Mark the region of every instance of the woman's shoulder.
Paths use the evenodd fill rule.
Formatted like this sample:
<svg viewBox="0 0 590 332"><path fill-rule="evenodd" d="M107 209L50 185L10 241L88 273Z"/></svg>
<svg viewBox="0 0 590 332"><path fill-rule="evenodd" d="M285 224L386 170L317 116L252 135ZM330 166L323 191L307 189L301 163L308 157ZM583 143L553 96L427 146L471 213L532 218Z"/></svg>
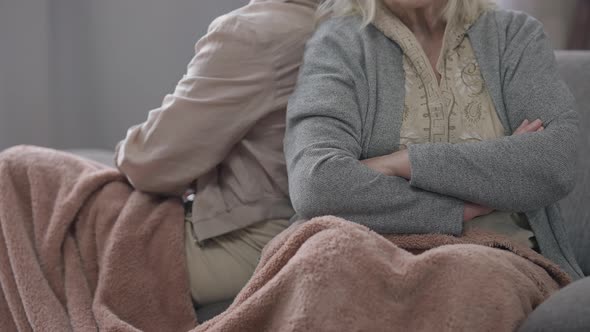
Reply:
<svg viewBox="0 0 590 332"><path fill-rule="evenodd" d="M350 41L357 39L362 35L362 22L361 18L355 15L347 15L349 16L335 17L326 20L319 23L314 34L314 39L330 39L343 42Z"/></svg>
<svg viewBox="0 0 590 332"><path fill-rule="evenodd" d="M508 41L515 39L526 39L527 37L532 38L543 33L543 26L541 22L529 14L521 11L512 10L500 8L495 8L489 10L481 16L474 24L474 25L482 27L489 32L494 30L499 34L505 36Z"/></svg>
<svg viewBox="0 0 590 332"><path fill-rule="evenodd" d="M384 43L387 39L384 35L377 30L372 24L367 25L363 25L362 18L357 15L347 15L349 16L334 17L321 22L314 33L312 40L310 40L310 44L322 44L323 47L337 48L350 55L353 54L356 56L364 56L366 51L375 48L379 48L379 44Z"/></svg>

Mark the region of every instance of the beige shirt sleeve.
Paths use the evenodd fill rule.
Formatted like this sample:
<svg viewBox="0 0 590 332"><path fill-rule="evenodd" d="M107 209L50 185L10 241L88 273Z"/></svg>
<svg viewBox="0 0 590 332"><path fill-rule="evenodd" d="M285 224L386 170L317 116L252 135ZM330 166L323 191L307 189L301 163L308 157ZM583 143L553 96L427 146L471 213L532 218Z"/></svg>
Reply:
<svg viewBox="0 0 590 332"><path fill-rule="evenodd" d="M235 144L240 141L256 122L268 113L274 100L274 93L272 56L263 43L257 40L256 26L232 16L223 16L212 23L206 36L199 40L195 48L196 54L188 66L187 72L179 82L174 92L164 98L162 106L150 112L147 121L128 130L126 138L117 145L115 161L118 168L124 173L135 188L147 192L172 195L180 195L191 183L216 166L225 158Z"/></svg>

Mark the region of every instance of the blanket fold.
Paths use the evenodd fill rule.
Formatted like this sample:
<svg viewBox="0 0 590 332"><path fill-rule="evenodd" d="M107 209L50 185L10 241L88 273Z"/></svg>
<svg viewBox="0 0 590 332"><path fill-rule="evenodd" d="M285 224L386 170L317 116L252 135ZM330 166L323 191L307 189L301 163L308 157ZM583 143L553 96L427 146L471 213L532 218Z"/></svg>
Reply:
<svg viewBox="0 0 590 332"><path fill-rule="evenodd" d="M529 248L516 246L499 235L477 231L458 237L443 235L379 235L362 226L336 217L328 216L313 219L290 228L275 238L264 250L260 263L252 278L225 312L200 326L195 331L443 331L514 331L530 312L555 291L571 282L571 278L556 265Z"/></svg>
<svg viewBox="0 0 590 332"><path fill-rule="evenodd" d="M459 237L440 235L381 236L362 226L334 217L321 217L291 227L271 241L264 250L259 264L252 278L224 313L198 326L191 302L184 250L183 210L180 200L160 198L133 190L118 171L62 152L36 147L15 147L0 153L0 326L3 331L348 331L513 331L534 308L555 291L570 282L569 277L557 266L529 248L516 246L495 234L472 232Z"/></svg>

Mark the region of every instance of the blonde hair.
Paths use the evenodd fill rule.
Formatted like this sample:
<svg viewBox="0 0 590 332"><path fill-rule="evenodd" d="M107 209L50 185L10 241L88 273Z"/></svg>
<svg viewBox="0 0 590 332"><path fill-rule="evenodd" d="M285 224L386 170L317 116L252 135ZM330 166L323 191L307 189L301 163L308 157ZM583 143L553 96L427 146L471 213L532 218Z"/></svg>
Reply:
<svg viewBox="0 0 590 332"><path fill-rule="evenodd" d="M318 21L322 21L329 18L334 17L353 15L358 15L363 18L362 23L363 27L373 22L379 2L384 0L323 0L319 6L316 13ZM455 21L459 23L465 23L475 21L482 11L494 7L495 3L490 0L448 0L447 4L441 14L446 22L450 22Z"/></svg>

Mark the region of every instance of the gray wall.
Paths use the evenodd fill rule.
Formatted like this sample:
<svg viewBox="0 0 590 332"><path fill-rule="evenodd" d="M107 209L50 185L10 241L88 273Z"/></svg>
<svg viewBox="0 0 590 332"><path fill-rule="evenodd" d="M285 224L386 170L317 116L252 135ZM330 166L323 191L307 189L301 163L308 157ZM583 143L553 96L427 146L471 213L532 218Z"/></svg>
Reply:
<svg viewBox="0 0 590 332"><path fill-rule="evenodd" d="M46 146L53 138L52 122L50 108L52 98L48 89L50 80L49 63L50 59L49 46L49 26L48 6L45 1L25 0L0 0L0 148L16 143L34 143Z"/></svg>
<svg viewBox="0 0 590 332"><path fill-rule="evenodd" d="M0 0L0 149L17 144L34 144L59 148L93 147L112 148L130 126L144 121L149 110L158 106L166 93L171 92L193 54L193 46L213 18L247 3L246 0L7 0Z"/></svg>
<svg viewBox="0 0 590 332"><path fill-rule="evenodd" d="M149 110L159 106L165 94L171 92L177 82L185 71L186 66L194 52L194 43L205 31L212 19L247 2L242 0L96 0L90 2L90 38L92 42L89 56L92 62L94 70L90 88L93 92L92 105L98 115L96 125L100 129L96 136L97 141L104 147L111 147L124 136L126 129L130 126L144 121Z"/></svg>
<svg viewBox="0 0 590 332"><path fill-rule="evenodd" d="M567 45L567 38L572 27L572 22L575 12L575 8L577 0L497 0L497 3L501 6L526 12L534 16L542 22L547 33L553 44L553 47L557 49L564 49Z"/></svg>

